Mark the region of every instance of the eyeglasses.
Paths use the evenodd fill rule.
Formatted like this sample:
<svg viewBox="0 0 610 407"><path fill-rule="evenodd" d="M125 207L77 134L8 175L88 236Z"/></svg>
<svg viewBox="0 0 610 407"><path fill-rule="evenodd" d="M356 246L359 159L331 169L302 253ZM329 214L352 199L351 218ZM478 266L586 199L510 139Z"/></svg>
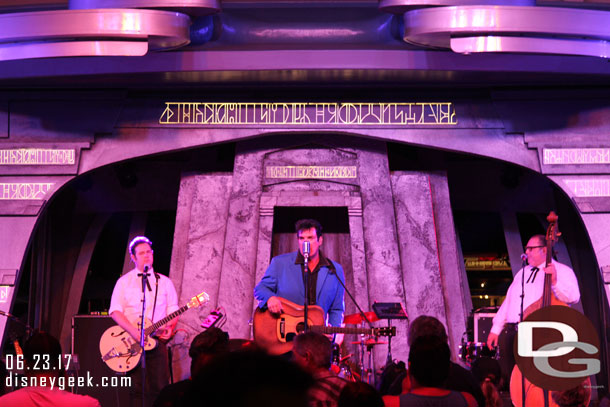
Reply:
<svg viewBox="0 0 610 407"><path fill-rule="evenodd" d="M527 246L525 247L525 251L532 250L536 248L542 248L547 246L539 245L541 246Z"/></svg>

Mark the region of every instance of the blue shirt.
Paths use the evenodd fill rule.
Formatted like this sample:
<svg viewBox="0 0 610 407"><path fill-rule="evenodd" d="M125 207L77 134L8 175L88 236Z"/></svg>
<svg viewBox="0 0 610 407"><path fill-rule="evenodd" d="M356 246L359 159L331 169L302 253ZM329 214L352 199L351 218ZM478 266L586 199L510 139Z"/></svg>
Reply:
<svg viewBox="0 0 610 407"><path fill-rule="evenodd" d="M302 271L302 265L296 262L298 252L296 251L274 257L261 280L254 289L254 296L259 302L259 307L264 308L269 298L273 296L284 298L297 304L304 304L305 294ZM341 326L345 309L344 300L344 290L338 279L345 283L344 273L340 264L329 260L329 265L322 265L319 270L316 285L316 304L324 310L328 323L333 326Z"/></svg>

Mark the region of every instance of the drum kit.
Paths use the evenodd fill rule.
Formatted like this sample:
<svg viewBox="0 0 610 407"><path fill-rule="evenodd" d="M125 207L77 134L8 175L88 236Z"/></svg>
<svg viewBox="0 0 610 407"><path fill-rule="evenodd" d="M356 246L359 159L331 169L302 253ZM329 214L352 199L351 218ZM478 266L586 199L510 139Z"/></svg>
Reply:
<svg viewBox="0 0 610 407"><path fill-rule="evenodd" d="M391 340L394 333L396 328L392 328L392 319L406 319L407 315L400 303L373 303L373 311L351 314L344 317L344 325L359 325L363 327L368 324L384 319L388 321L388 330L394 330L392 334L386 336L387 340L382 341L377 337L368 337L365 335L360 335L360 340L350 342L351 345L359 345L359 356L357 365L351 362L351 358L353 354L341 357L341 350L339 345L334 345L333 352L332 365L331 369L340 376L350 381L363 381L374 386L373 359L373 347L380 345L388 345L388 360L391 360Z"/></svg>
<svg viewBox="0 0 610 407"><path fill-rule="evenodd" d="M459 357L466 365L470 367L476 360L484 357L488 358L497 359L498 353L497 348L491 349L488 348L486 343L484 342L463 341L459 348Z"/></svg>
<svg viewBox="0 0 610 407"><path fill-rule="evenodd" d="M492 320L497 311L498 307L484 307L473 311L468 317L468 329L464 335L466 339L462 338L462 342L459 346L458 355L465 365L471 368L479 362L483 360L490 362L496 363L500 355L499 348L497 347L493 349L488 348L486 341L491 329L492 324Z"/></svg>

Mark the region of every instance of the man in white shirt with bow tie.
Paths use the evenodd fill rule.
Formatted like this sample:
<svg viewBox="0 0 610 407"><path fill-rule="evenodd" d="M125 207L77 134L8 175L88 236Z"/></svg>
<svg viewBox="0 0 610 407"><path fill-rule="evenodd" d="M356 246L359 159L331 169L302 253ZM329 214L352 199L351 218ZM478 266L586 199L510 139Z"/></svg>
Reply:
<svg viewBox="0 0 610 407"><path fill-rule="evenodd" d="M176 290L171 280L164 275L155 272L152 267L154 259L151 240L143 236L138 236L128 245L135 268L121 276L114 287L109 312L114 321L131 335L137 344L140 340L140 333L138 327L142 312L142 275L145 271L148 275L145 291L146 301L145 317L154 323L179 309ZM153 335L160 339L156 348L146 352L147 382L145 390L147 401L151 403L155 400L162 388L169 383L168 356L165 344L172 335L178 319L174 319L156 331ZM129 373L132 378L131 394L133 405L142 405L140 400L142 393L141 374L140 365Z"/></svg>
<svg viewBox="0 0 610 407"><path fill-rule="evenodd" d="M528 265L522 268L515 276L507 292L505 299L493 320L493 325L487 340L487 344L490 349L500 344L500 362L505 373L510 374L514 365L513 344L516 324L520 323L522 284L523 286L523 310L542 297L544 285L544 274L551 274L551 289L556 298L565 303L570 304L578 302L580 298L579 286L575 274L571 268L554 260L549 266L545 267L547 251L546 244L546 239L544 235L535 235L529 239L525 249Z"/></svg>

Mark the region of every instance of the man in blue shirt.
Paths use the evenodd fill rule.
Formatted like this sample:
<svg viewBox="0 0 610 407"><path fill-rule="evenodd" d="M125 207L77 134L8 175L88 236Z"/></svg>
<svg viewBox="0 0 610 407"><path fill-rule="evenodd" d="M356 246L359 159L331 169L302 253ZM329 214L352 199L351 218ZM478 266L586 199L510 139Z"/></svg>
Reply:
<svg viewBox="0 0 610 407"><path fill-rule="evenodd" d="M305 289L304 285L305 277L303 250L303 242L310 242L310 253L308 263L308 268L311 273L309 277L309 305L318 305L324 310L327 324L338 327L343 322L344 304L344 289L338 280L345 281L344 273L341 265L325 257L320 249L323 242L322 227L318 221L311 219L301 219L295 225L300 250L274 257L261 280L254 289L254 296L258 300L260 309L268 308L271 312L280 314L283 310L280 297L301 305L305 300Z"/></svg>

